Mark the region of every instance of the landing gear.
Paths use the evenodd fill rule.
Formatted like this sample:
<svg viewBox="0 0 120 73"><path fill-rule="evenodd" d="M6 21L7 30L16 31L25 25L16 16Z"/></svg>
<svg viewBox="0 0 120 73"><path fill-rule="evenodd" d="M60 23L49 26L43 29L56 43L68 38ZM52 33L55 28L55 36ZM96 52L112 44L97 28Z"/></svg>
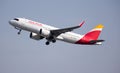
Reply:
<svg viewBox="0 0 120 73"><path fill-rule="evenodd" d="M57 41L55 39L51 41L54 43Z"/></svg>
<svg viewBox="0 0 120 73"><path fill-rule="evenodd" d="M18 33L18 36L21 32L21 28Z"/></svg>
<svg viewBox="0 0 120 73"><path fill-rule="evenodd" d="M55 37L52 35L51 35L45 39L47 40L46 45L49 45L51 43L49 42L55 43L56 41Z"/></svg>
<svg viewBox="0 0 120 73"><path fill-rule="evenodd" d="M48 41L47 40L46 45L49 45L51 43Z"/></svg>
<svg viewBox="0 0 120 73"><path fill-rule="evenodd" d="M17 34L19 35L21 33L21 29L17 27L15 27L15 29L19 30Z"/></svg>
<svg viewBox="0 0 120 73"><path fill-rule="evenodd" d="M51 43L49 42L55 43L56 42L55 38L54 40L48 41L44 44L49 45Z"/></svg>

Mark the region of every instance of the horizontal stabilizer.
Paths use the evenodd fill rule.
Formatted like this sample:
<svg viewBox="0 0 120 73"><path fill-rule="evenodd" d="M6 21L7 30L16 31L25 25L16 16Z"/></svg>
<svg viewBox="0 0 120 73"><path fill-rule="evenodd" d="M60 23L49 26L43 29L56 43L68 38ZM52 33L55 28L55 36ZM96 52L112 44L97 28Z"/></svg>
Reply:
<svg viewBox="0 0 120 73"><path fill-rule="evenodd" d="M100 42L104 42L106 40L91 40L90 43L92 44Z"/></svg>

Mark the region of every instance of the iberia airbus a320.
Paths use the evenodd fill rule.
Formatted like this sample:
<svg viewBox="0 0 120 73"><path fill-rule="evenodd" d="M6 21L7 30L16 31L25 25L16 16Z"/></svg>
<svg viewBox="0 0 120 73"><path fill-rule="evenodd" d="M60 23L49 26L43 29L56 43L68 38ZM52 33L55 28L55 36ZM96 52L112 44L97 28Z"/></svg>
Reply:
<svg viewBox="0 0 120 73"><path fill-rule="evenodd" d="M36 40L40 40L44 38L47 40L45 44L47 45L51 44L49 43L51 42L55 43L57 41L55 40L60 40L65 42L77 44L88 45L96 45L103 44L101 43L105 40L99 40L98 38L104 26L101 24L99 24L93 29L87 33L83 35L77 34L70 31L74 31L72 30L79 28L84 24L84 21L78 25L73 27L63 28L62 29L54 27L41 23L27 19L23 18L15 18L9 21L9 23L14 27L19 30L18 34L20 34L21 30L25 30L29 32L30 32L30 38Z"/></svg>

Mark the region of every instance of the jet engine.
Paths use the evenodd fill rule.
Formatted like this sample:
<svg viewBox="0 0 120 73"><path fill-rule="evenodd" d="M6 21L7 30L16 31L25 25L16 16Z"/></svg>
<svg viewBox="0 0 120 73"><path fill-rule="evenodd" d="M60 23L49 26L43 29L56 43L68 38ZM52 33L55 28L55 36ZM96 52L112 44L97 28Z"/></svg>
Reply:
<svg viewBox="0 0 120 73"><path fill-rule="evenodd" d="M40 29L39 34L40 32L40 35L47 37L50 35L50 31L44 29Z"/></svg>
<svg viewBox="0 0 120 73"><path fill-rule="evenodd" d="M35 40L39 40L44 38L44 37L38 34L31 32L30 34L30 38Z"/></svg>

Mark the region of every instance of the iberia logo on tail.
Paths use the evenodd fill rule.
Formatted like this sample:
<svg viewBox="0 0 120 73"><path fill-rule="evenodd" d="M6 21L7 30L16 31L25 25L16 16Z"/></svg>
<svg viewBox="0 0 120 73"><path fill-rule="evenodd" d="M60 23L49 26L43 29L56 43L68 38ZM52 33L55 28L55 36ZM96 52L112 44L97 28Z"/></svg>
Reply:
<svg viewBox="0 0 120 73"><path fill-rule="evenodd" d="M101 44L101 42L105 41L103 40L98 40L98 38L101 32L104 27L102 24L98 24L96 27L84 35L80 40L75 43L80 44Z"/></svg>

